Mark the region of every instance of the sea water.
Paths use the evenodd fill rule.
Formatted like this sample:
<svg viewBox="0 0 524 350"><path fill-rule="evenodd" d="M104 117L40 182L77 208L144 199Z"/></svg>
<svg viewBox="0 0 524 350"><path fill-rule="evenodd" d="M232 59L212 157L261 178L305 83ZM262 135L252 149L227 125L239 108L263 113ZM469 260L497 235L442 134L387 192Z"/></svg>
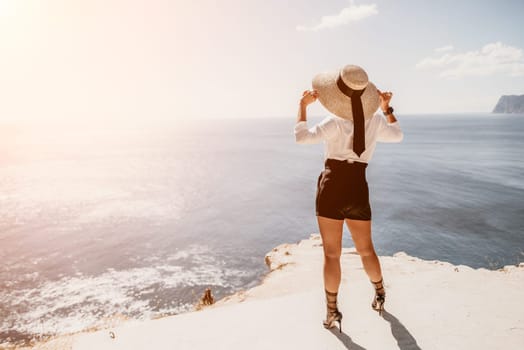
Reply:
<svg viewBox="0 0 524 350"><path fill-rule="evenodd" d="M294 117L280 118L201 120L187 122L135 125L58 125L44 127L14 123L0 125L0 337L2 345L99 326L113 319L146 319L188 311L208 286L217 299L258 283L267 271L263 256L280 243L295 243L318 231L314 209L316 179L323 167L323 145L297 145L293 136ZM494 269L524 261L524 116L489 114L398 115L404 134L403 143L379 144L367 169L373 218L373 240L378 255L390 255L400 251L425 259L436 259L478 268ZM345 227L343 246L353 246L349 233ZM322 118L312 118L308 123L311 127Z"/></svg>

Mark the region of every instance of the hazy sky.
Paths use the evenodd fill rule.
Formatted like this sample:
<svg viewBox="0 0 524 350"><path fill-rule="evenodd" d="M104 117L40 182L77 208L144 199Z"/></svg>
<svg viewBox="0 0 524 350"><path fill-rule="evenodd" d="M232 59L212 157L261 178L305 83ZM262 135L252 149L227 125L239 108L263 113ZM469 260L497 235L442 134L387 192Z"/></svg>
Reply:
<svg viewBox="0 0 524 350"><path fill-rule="evenodd" d="M370 78L380 89L394 91L392 103L398 113L490 112L501 94L524 94L524 1L444 1L374 0L370 1L240 0L0 0L0 120L24 119L28 120L151 119L187 119L203 117L295 117L302 90L311 88L311 79L318 72L337 69L348 63L364 66ZM321 115L326 111L317 103L310 108L310 114Z"/></svg>

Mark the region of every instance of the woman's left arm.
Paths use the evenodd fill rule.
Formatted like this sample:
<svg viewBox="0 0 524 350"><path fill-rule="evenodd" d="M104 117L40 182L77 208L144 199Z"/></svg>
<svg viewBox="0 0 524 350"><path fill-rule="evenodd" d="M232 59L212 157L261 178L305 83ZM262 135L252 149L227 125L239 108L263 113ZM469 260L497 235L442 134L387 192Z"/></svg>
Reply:
<svg viewBox="0 0 524 350"><path fill-rule="evenodd" d="M315 101L318 97L318 92L314 90L311 91L305 90L299 104L299 109L297 117L297 122L294 129L296 143L303 144L314 144L332 138L335 134L337 130L336 122L331 118L326 118L321 122L313 127L309 128L307 124L307 106Z"/></svg>
<svg viewBox="0 0 524 350"><path fill-rule="evenodd" d="M336 135L337 131L337 126L334 118L327 117L319 123L310 128L308 126L306 121L298 121L294 129L295 139L296 143L303 144L315 144L332 138Z"/></svg>

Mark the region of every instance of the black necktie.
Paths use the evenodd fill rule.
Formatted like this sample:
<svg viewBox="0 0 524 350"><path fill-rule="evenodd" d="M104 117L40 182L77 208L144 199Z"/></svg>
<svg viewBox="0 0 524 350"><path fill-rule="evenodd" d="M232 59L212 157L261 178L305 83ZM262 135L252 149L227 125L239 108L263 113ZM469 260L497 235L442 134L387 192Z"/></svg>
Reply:
<svg viewBox="0 0 524 350"><path fill-rule="evenodd" d="M365 148L365 135L364 120L364 116L361 98L360 98L363 93L365 89L360 90L356 90L352 89L344 83L340 75L337 80L337 85L342 92L351 99L351 104L353 119L354 126L353 139L353 150L359 157L364 152Z"/></svg>

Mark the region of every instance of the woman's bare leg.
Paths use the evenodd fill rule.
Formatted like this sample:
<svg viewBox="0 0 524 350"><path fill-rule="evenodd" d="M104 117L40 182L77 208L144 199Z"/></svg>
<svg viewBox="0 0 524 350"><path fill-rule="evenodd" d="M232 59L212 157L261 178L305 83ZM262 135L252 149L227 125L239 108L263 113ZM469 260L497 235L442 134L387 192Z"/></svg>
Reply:
<svg viewBox="0 0 524 350"><path fill-rule="evenodd" d="M340 261L342 244L343 220L338 220L320 216L317 217L320 233L322 238L324 254L324 267L323 272L325 289L331 292L338 292L341 279L341 272Z"/></svg>
<svg viewBox="0 0 524 350"><path fill-rule="evenodd" d="M361 258L363 266L370 280L376 282L381 280L382 276L380 263L375 251L374 248L371 237L371 220L367 221L363 220L355 220L345 219L346 224L352 236L355 247Z"/></svg>

